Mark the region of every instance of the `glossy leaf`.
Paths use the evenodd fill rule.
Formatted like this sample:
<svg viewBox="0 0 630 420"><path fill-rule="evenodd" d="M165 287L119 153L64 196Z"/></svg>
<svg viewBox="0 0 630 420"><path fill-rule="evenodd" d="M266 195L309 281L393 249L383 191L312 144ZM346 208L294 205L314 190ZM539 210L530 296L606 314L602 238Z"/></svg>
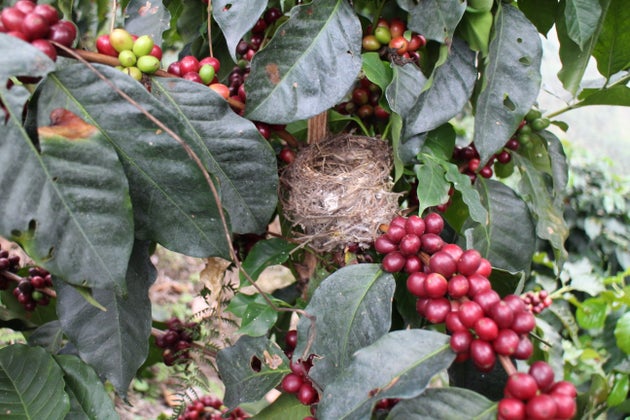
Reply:
<svg viewBox="0 0 630 420"><path fill-rule="evenodd" d="M51 117L48 113L43 116L39 142L41 153L37 150L24 130L13 126L14 116L9 121L9 125L0 127L4 140L0 145L0 194L3 198L0 207L3 216L0 221L0 233L18 242L37 263L71 284L114 289L120 292L125 290L124 276L133 240L133 223L127 181L115 150L95 128L78 119L74 115L65 113L51 123Z"/></svg>
<svg viewBox="0 0 630 420"><path fill-rule="evenodd" d="M4 33L0 33L0 49L4 51L11 51L11 54L4 54L0 55L0 78L3 82L0 86L0 88L5 96L9 91L5 84L6 80L12 76L43 76L55 69L55 63L37 48L22 40ZM17 85L14 90L10 90L14 92L18 90L25 91Z"/></svg>
<svg viewBox="0 0 630 420"><path fill-rule="evenodd" d="M455 355L450 349L449 336L429 330L415 329L393 331L383 336L371 345L361 349L354 354L347 368L343 370L335 380L324 388L323 395L318 407L318 417L334 419L358 419L369 418L374 404L384 398L412 398L422 393L433 376L450 365Z"/></svg>
<svg viewBox="0 0 630 420"><path fill-rule="evenodd" d="M561 141L551 132L546 130L538 133L539 136L546 141L547 151L550 162L553 187L555 191L565 191L568 183L569 173L567 158L565 154ZM555 194L555 203L558 207L563 196L563 194Z"/></svg>
<svg viewBox="0 0 630 420"><path fill-rule="evenodd" d="M289 242L281 238L270 238L270 239L259 241L250 250L242 264L242 268L249 274L251 278L255 280L265 268L286 262L290 255L290 252L296 248L296 245Z"/></svg>
<svg viewBox="0 0 630 420"><path fill-rule="evenodd" d="M255 415L255 418L261 420L274 420L278 419L289 420L302 420L311 415L310 408L311 407L301 404L294 394L282 393L273 403Z"/></svg>
<svg viewBox="0 0 630 420"><path fill-rule="evenodd" d="M385 94L389 105L392 110L403 117L409 114L413 106L416 102L427 80L419 68L419 67L412 63L408 63L403 65L397 65L393 66L393 73L391 81L385 90Z"/></svg>
<svg viewBox="0 0 630 420"><path fill-rule="evenodd" d="M310 352L323 357L316 361L309 374L320 386L325 387L349 364L352 354L359 349L371 344L388 331L391 326L392 299L395 287L393 275L382 272L378 264L359 264L347 266L338 270L323 281L315 291L305 311L316 318L315 324L316 334ZM311 330L311 321L303 316L298 325L298 346L293 353L301 354L308 340L308 335Z"/></svg>
<svg viewBox="0 0 630 420"><path fill-rule="evenodd" d="M553 248L560 268L566 259L567 253L564 247L564 241L568 237L569 231L563 216L563 207L559 205L558 201L554 195L550 190L549 180L541 172L534 168L530 161L522 157L517 153L513 153L513 159L521 174L521 179L519 185L519 191L524 198L536 222L536 234L541 238L549 241Z"/></svg>
<svg viewBox="0 0 630 420"><path fill-rule="evenodd" d="M593 50L593 55L597 61L597 67L600 73L607 78L622 70L630 68L630 51L627 47L630 43L630 9L624 0L611 0L600 32Z"/></svg>
<svg viewBox="0 0 630 420"><path fill-rule="evenodd" d="M407 113L403 115L406 125L405 132L407 136L426 132L438 127L458 114L468 102L473 90L477 76L477 72L474 52L462 41L456 38L453 42L445 62L434 70L429 88L421 93Z"/></svg>
<svg viewBox="0 0 630 420"><path fill-rule="evenodd" d="M133 34L144 35L150 35L156 45L161 45L162 41L162 33L170 28L170 22L171 16L168 10L161 1L151 0L130 0L125 9L125 29Z"/></svg>
<svg viewBox="0 0 630 420"><path fill-rule="evenodd" d="M399 420L444 419L449 419L464 418L468 419L481 420L485 419L490 420L496 418L496 403L487 399L481 395L467 389L459 388L450 387L446 388L429 388L419 396L415 398L401 401L396 404L387 417L387 420Z"/></svg>
<svg viewBox="0 0 630 420"><path fill-rule="evenodd" d="M259 401L268 391L277 386L285 375L290 372L288 365L288 360L276 343L265 337L256 337L242 336L234 345L218 352L217 359L217 364L220 375L226 387L224 402L228 407L235 407L245 402ZM260 368L256 365L260 362Z"/></svg>
<svg viewBox="0 0 630 420"><path fill-rule="evenodd" d="M600 298L589 298L580 303L576 311L576 319L579 326L584 329L599 329L603 327L606 319L608 306L606 302Z"/></svg>
<svg viewBox="0 0 630 420"><path fill-rule="evenodd" d="M31 347L20 344L13 344L0 349L0 399L0 418L63 420L70 409L69 397L64 390L64 380L62 371L50 354L40 347Z"/></svg>
<svg viewBox="0 0 630 420"><path fill-rule="evenodd" d="M83 65L75 64L67 67L47 79L40 92L40 119L53 108L62 107L69 109L97 127L115 147L123 164L128 180L134 213L135 233L139 239L153 240L174 251L197 257L218 256L228 258L225 234L219 218L217 205L201 171L184 150L169 134L160 129L134 106L115 92L109 83L113 83L138 103L145 110L158 120L163 122L190 144L195 144L194 140L186 137L189 128L172 109L160 103L142 85L120 71L101 65L94 65L109 81L104 81Z"/></svg>
<svg viewBox="0 0 630 420"><path fill-rule="evenodd" d="M597 26L591 38L581 48L569 37L568 32L567 25L564 19L559 19L556 23L556 31L560 43L559 54L562 64L562 68L558 73L558 78L562 81L563 87L575 96L579 88L602 28L603 22L608 11L611 0L601 0L602 12ZM565 0L560 1L559 8L564 14Z"/></svg>
<svg viewBox="0 0 630 420"><path fill-rule="evenodd" d="M630 106L630 87L623 85L617 85L602 89L583 89L579 95L580 101L574 107L580 107L592 105L607 105Z"/></svg>
<svg viewBox="0 0 630 420"><path fill-rule="evenodd" d="M358 17L346 0L321 0L315 3L304 4L293 8L289 20L280 26L267 46L256 54L252 61L250 75L246 81L247 101L247 118L254 120L275 123L287 123L317 115L339 102L353 85L361 67L361 29Z"/></svg>
<svg viewBox="0 0 630 420"><path fill-rule="evenodd" d="M362 68L366 76L369 80L377 85L384 91L391 81L392 79L392 65L381 60L379 54L375 52L362 53Z"/></svg>
<svg viewBox="0 0 630 420"><path fill-rule="evenodd" d="M212 5L212 16L217 23L224 35L229 53L235 63L237 62L236 47L245 34L251 29L264 12L268 4L268 0L241 1L227 0L213 0Z"/></svg>
<svg viewBox="0 0 630 420"><path fill-rule="evenodd" d="M487 209L490 224L486 225L478 224L466 231L467 247L476 249L496 267L512 272L527 270L531 263L531 259L535 251L536 238L533 234L534 226L525 203L518 197L514 191L500 182L491 180L482 181L478 179L476 184L482 201ZM518 242L518 247L514 246L515 237Z"/></svg>
<svg viewBox="0 0 630 420"><path fill-rule="evenodd" d="M630 354L630 312L626 312L617 322L614 331L617 347L627 354Z"/></svg>
<svg viewBox="0 0 630 420"><path fill-rule="evenodd" d="M175 113L186 127L186 137L192 140L189 144L196 152L210 173L215 176L221 188L221 198L223 207L227 210L232 230L236 233L259 233L264 232L276 208L278 179L277 174L277 162L275 154L269 143L262 138L253 123L235 114L224 99L211 90L201 84L173 78L160 78L153 81L152 93Z"/></svg>
<svg viewBox="0 0 630 420"><path fill-rule="evenodd" d="M241 318L241 324L238 333L256 337L266 334L276 321L279 313L269 305L260 294L249 295L239 294L229 303L228 310Z"/></svg>
<svg viewBox="0 0 630 420"><path fill-rule="evenodd" d="M149 259L147 242L138 242L134 247L127 274L128 294L123 298L108 290L96 289L92 291L93 297L108 310L103 311L91 305L71 286L61 283L55 284L58 297L58 314L64 332L76 347L82 360L91 365L101 377L110 381L120 395L125 397L129 384L148 354L148 341L151 331L151 306L148 295L148 290L155 278L156 272Z"/></svg>
<svg viewBox="0 0 630 420"><path fill-rule="evenodd" d="M398 3L401 7L409 12L408 25L409 29L424 35L428 39L443 43L450 45L453 39L453 34L466 9L466 1L462 0L424 0L420 2L409 0L398 0Z"/></svg>
<svg viewBox="0 0 630 420"><path fill-rule="evenodd" d="M490 223L488 212L482 203L480 195L478 192L470 182L470 178L465 174L459 172L458 167L454 164L444 162L443 166L446 171L445 177L447 181L449 181L455 190L461 194L462 200L466 205L471 219L476 222L486 227Z"/></svg>
<svg viewBox="0 0 630 420"><path fill-rule="evenodd" d="M55 355L55 360L63 371L63 376L65 383L65 389L70 397L70 411L65 418L66 420L83 419L109 419L113 420L119 418L119 416L115 409L113 401L100 380L92 368L75 356L65 355Z"/></svg>
<svg viewBox="0 0 630 420"><path fill-rule="evenodd" d="M441 165L428 155L421 154L419 157L422 163L414 166L414 173L419 182L417 187L418 207L418 214L422 214L427 208L440 205L446 203L449 197L448 193L450 185L444 178L445 172Z"/></svg>
<svg viewBox="0 0 630 420"><path fill-rule="evenodd" d="M564 11L564 18L566 22L568 37L572 40L582 49L593 35L597 27L602 11L599 1L583 0L566 0Z"/></svg>
<svg viewBox="0 0 630 420"><path fill-rule="evenodd" d="M480 52L483 57L487 56L489 47L491 33L494 21L494 16L491 11L486 11L482 12L465 14L458 28L458 33L467 43L472 50Z"/></svg>
<svg viewBox="0 0 630 420"><path fill-rule="evenodd" d="M474 141L483 163L487 162L490 157L503 146L513 134L524 117L536 100L541 81L540 69L542 50L538 32L519 10L509 5L503 5L496 17L494 38L491 43L485 73L485 85L477 100L475 118Z"/></svg>
<svg viewBox="0 0 630 420"><path fill-rule="evenodd" d="M546 35L551 28L553 27L558 7L558 3L557 0L519 0L518 3L519 8L525 15L536 27L541 34Z"/></svg>
<svg viewBox="0 0 630 420"><path fill-rule="evenodd" d="M28 336L28 344L31 346L39 346L45 348L48 352L53 354L57 352L62 348L63 342L63 333L59 320L55 320L46 323L40 326Z"/></svg>

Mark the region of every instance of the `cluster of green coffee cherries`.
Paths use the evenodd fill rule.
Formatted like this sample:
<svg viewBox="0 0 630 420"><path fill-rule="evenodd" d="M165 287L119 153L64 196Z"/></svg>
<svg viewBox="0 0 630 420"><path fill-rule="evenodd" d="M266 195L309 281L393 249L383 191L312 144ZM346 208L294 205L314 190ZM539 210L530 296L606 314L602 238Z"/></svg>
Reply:
<svg viewBox="0 0 630 420"><path fill-rule="evenodd" d="M162 53L161 48L155 44L152 38L148 35L144 35L137 37L122 28L118 28L113 30L110 34L99 36L96 42L96 46L99 53L117 57L120 64L116 68L126 73L138 81L142 79L143 74L152 74L160 69Z"/></svg>

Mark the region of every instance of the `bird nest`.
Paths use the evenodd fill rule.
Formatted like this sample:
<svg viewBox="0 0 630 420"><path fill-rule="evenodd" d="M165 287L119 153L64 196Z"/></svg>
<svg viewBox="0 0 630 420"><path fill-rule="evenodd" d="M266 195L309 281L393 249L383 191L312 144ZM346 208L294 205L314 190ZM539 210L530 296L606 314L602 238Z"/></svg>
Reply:
<svg viewBox="0 0 630 420"><path fill-rule="evenodd" d="M391 151L386 142L375 138L345 134L341 134L324 139L301 150L294 161L282 172L280 180L281 189L280 196L286 218L295 226L301 226L302 232L296 235L298 240L321 252L334 251L354 243L364 248L368 247L376 237L379 226L384 223L389 223L397 212L399 195L391 191L393 184L390 174L392 165Z"/></svg>

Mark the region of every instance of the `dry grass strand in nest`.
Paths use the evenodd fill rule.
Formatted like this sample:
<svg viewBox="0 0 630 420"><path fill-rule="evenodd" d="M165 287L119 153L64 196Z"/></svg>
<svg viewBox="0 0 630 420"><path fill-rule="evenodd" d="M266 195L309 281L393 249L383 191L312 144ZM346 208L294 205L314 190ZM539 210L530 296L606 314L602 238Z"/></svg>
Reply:
<svg viewBox="0 0 630 420"><path fill-rule="evenodd" d="M315 250L324 252L342 248L351 242L367 248L376 236L379 225L389 222L397 212L399 194L391 192L393 184L390 174L392 164L391 150L385 141L369 137L343 134L330 137L309 146L299 152L294 162L285 169L281 176L281 199L285 215L294 225L302 228L303 234L298 237L299 241L308 243Z"/></svg>

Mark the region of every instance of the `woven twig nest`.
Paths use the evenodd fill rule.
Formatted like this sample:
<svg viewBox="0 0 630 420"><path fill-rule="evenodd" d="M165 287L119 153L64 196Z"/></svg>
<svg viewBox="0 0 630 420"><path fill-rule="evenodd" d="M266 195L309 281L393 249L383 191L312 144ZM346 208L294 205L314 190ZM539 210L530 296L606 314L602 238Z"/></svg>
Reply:
<svg viewBox="0 0 630 420"><path fill-rule="evenodd" d="M379 225L389 223L398 210L398 194L391 191L393 184L390 174L392 164L391 151L386 142L375 138L346 134L342 134L324 139L301 150L294 161L283 171L280 181L281 188L280 197L286 218L296 226L300 226L303 233L296 235L299 241L305 243L317 251L324 252L342 249L348 244L355 243L365 248L376 238Z"/></svg>

